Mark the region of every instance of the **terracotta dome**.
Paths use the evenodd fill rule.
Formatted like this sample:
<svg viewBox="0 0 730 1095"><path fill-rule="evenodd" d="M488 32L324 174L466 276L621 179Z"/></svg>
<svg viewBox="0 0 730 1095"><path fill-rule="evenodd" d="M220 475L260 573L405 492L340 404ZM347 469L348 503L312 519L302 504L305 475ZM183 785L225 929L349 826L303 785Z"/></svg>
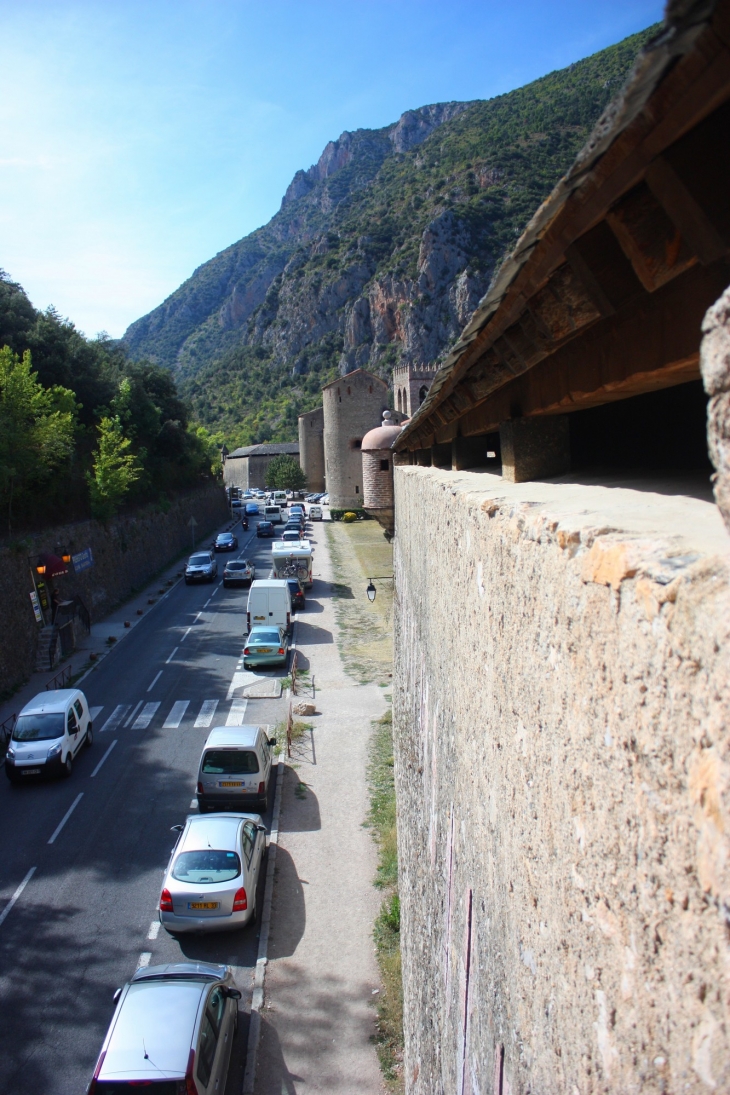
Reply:
<svg viewBox="0 0 730 1095"><path fill-rule="evenodd" d="M361 451L373 451L390 450L403 427L391 421L391 411L384 412L382 425L369 431L361 441Z"/></svg>

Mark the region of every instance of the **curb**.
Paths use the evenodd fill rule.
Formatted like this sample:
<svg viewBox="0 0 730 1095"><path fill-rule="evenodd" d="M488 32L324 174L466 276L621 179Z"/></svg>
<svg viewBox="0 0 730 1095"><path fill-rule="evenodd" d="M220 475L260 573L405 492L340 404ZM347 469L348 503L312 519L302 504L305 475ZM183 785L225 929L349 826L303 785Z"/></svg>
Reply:
<svg viewBox="0 0 730 1095"><path fill-rule="evenodd" d="M251 1004L245 1068L241 1095L253 1095L255 1085L258 1049L260 1038L261 1016L264 1000L265 971L268 959L267 954L273 894L273 887L278 840L285 757L283 752L279 759L269 847L266 880L258 952L254 976L254 984Z"/></svg>

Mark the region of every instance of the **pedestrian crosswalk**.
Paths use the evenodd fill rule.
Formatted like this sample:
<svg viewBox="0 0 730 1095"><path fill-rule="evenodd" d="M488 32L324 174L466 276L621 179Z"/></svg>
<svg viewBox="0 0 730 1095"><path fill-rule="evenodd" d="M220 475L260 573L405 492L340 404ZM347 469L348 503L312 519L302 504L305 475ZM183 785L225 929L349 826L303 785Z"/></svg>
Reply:
<svg viewBox="0 0 730 1095"><path fill-rule="evenodd" d="M165 716L160 728L167 730L178 729L186 725L198 729L214 725L239 726L244 724L248 700L235 697L229 704L225 701L219 706L218 699L208 699L202 702L200 708L189 700L176 700L169 710L158 701L146 702L138 701L136 705L124 704L105 709L103 705L90 708L91 720L100 727L99 733L115 732L121 728L136 730L147 730L154 722L159 726L158 718Z"/></svg>

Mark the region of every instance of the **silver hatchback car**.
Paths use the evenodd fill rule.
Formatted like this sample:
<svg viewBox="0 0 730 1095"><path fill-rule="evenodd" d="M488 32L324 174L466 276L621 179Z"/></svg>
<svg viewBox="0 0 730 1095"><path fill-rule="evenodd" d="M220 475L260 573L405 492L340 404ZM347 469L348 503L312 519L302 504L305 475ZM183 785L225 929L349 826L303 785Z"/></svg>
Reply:
<svg viewBox="0 0 730 1095"><path fill-rule="evenodd" d="M206 816L189 815L184 824L173 828L181 834L172 852L165 876L159 904L159 920L169 933L209 932L241 928L258 916L257 900L258 884L266 854L266 830L258 814L220 813Z"/></svg>
<svg viewBox="0 0 730 1095"><path fill-rule="evenodd" d="M130 981L114 995L117 1006L101 1050L88 1091L89 1095L126 1095L151 1086L157 1095L186 1095L194 1090L199 1095L224 1091L237 1024L240 991L234 987L231 967L205 963L185 962L138 969Z"/></svg>

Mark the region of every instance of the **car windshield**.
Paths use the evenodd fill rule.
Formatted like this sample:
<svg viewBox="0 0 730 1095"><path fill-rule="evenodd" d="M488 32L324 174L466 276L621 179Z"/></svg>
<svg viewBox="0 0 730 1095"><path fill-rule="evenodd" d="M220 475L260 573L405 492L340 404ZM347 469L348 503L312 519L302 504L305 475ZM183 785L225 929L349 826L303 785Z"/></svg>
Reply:
<svg viewBox="0 0 730 1095"><path fill-rule="evenodd" d="M209 775L218 774L256 774L259 769L259 762L255 753L249 750L233 749L211 749L206 752L203 759L202 772Z"/></svg>
<svg viewBox="0 0 730 1095"><path fill-rule="evenodd" d="M273 630L258 631L250 635L248 645L274 645L278 646L280 642L280 637L278 632Z"/></svg>
<svg viewBox="0 0 730 1095"><path fill-rule="evenodd" d="M222 534L217 537L217 542L228 542L232 541L233 537L231 534Z"/></svg>
<svg viewBox="0 0 730 1095"><path fill-rule="evenodd" d="M95 1081L94 1091L104 1095L139 1095L140 1086L148 1090L154 1087L154 1092L150 1091L150 1095L177 1095L180 1089L177 1080L143 1080L134 1080L130 1081Z"/></svg>
<svg viewBox="0 0 730 1095"><path fill-rule="evenodd" d="M231 562L227 564L226 569L230 571L235 570L243 570L247 568L247 564L242 562Z"/></svg>
<svg viewBox="0 0 730 1095"><path fill-rule="evenodd" d="M287 584L292 594L298 594L300 591L300 587L298 581L294 580L288 580Z"/></svg>
<svg viewBox="0 0 730 1095"><path fill-rule="evenodd" d="M208 565L210 561L209 555L202 553L196 554L190 557L188 565L193 566Z"/></svg>
<svg viewBox="0 0 730 1095"><path fill-rule="evenodd" d="M236 852L208 849L180 853L173 867L172 875L176 880L197 885L223 883L236 878L241 872L240 860Z"/></svg>
<svg viewBox="0 0 730 1095"><path fill-rule="evenodd" d="M47 740L58 738L64 734L64 715L61 711L57 713L37 714L20 714L12 733L13 741L24 741Z"/></svg>

